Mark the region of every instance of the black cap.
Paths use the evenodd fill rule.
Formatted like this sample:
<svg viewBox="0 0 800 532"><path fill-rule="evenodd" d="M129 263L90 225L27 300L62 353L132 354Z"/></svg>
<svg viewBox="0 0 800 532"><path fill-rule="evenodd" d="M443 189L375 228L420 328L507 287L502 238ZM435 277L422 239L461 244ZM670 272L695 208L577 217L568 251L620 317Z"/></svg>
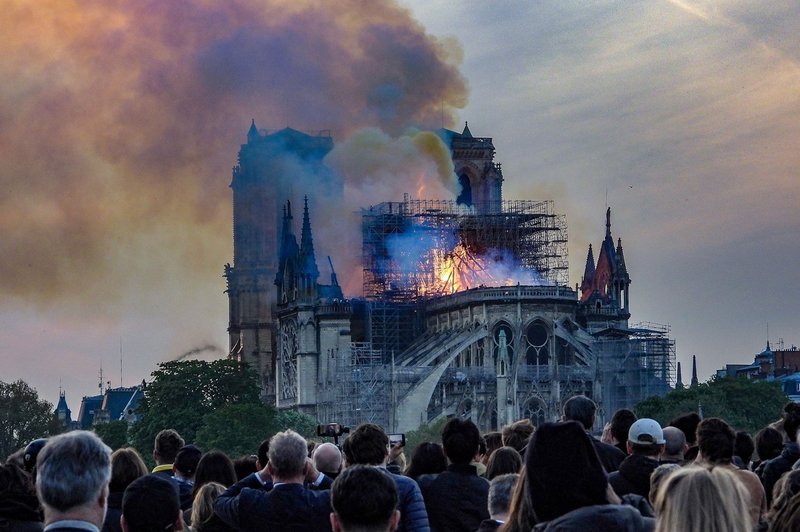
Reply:
<svg viewBox="0 0 800 532"><path fill-rule="evenodd" d="M27 445L24 452L23 459L25 470L29 472L35 467L38 454L47 442L47 439L41 438L34 440Z"/></svg>
<svg viewBox="0 0 800 532"><path fill-rule="evenodd" d="M173 466L182 474L186 476L193 476L196 470L202 454L199 448L192 444L189 444L182 447L177 454Z"/></svg>

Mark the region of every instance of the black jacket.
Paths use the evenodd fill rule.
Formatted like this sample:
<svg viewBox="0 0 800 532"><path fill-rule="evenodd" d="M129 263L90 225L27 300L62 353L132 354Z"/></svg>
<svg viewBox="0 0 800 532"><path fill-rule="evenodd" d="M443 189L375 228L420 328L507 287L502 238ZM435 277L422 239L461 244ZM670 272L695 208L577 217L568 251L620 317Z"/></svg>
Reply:
<svg viewBox="0 0 800 532"><path fill-rule="evenodd" d="M421 475L417 480L423 496L431 530L435 532L447 532L476 531L483 521L490 518L488 511L488 493L490 484L487 480L477 475L477 470L474 466L452 464L442 473L431 475Z"/></svg>
<svg viewBox="0 0 800 532"><path fill-rule="evenodd" d="M648 499L650 487L650 477L653 471L658 467L659 464L656 458L635 454L631 454L621 464L619 470L609 475L609 482L616 493L620 496L631 494L640 495Z"/></svg>
<svg viewBox="0 0 800 532"><path fill-rule="evenodd" d="M783 474L791 470L792 466L800 459L800 446L796 443L790 442L784 444L784 448L781 455L768 461L763 467L763 471L761 477L767 500L767 506L771 505L772 499L772 491L775 484Z"/></svg>
<svg viewBox="0 0 800 532"><path fill-rule="evenodd" d="M596 438L592 437L591 438L600 461L607 473L611 473L618 470L620 465L625 459L627 455L614 445L608 444L601 441Z"/></svg>
<svg viewBox="0 0 800 532"><path fill-rule="evenodd" d="M608 504L609 505L599 505L580 508L548 522L537 524L532 531L539 532L580 532L593 531L616 532L648 532L654 530L655 524L655 519L642 516L635 508L629 506Z"/></svg>

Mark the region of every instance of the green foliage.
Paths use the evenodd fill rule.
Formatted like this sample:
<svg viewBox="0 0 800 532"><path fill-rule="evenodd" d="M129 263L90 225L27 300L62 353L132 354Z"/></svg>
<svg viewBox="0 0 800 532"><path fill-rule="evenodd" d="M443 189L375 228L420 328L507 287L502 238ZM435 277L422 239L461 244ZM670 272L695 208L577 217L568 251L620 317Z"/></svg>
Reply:
<svg viewBox="0 0 800 532"><path fill-rule="evenodd" d="M279 410L274 421L275 432L291 429L308 439L316 436L316 432L317 420L311 416L295 410Z"/></svg>
<svg viewBox="0 0 800 532"><path fill-rule="evenodd" d="M24 447L34 439L46 437L62 432L63 428L55 417L53 405L47 401L39 399L37 391L21 379L11 383L0 381L0 460L4 461L7 456Z"/></svg>
<svg viewBox="0 0 800 532"><path fill-rule="evenodd" d="M168 427L177 430L187 442L193 442L207 415L224 406L235 404L249 404L260 405L257 374L248 366L233 360L222 359L210 362L190 360L161 363L153 375L153 381L146 386L143 397L137 409L139 420L131 429L131 441L144 457L150 454L156 433Z"/></svg>
<svg viewBox="0 0 800 532"><path fill-rule="evenodd" d="M116 450L128 446L128 422L120 420L115 420L104 423L98 423L91 428L112 450Z"/></svg>
<svg viewBox="0 0 800 532"><path fill-rule="evenodd" d="M636 406L635 411L638 417L647 417L655 419L663 426L676 416L702 408L703 417L718 417L724 420L737 430L742 430L752 434L780 418L783 406L789 400L777 382L752 381L744 378L728 377L724 378L713 378L706 383L693 387L672 391L663 397L651 397L641 402Z"/></svg>
<svg viewBox="0 0 800 532"><path fill-rule="evenodd" d="M216 449L224 452L233 458L245 455L255 454L261 442L274 434L274 428L275 410L265 405L259 404L231 404L222 407L206 415L203 420L203 425L197 432L195 444L204 451Z"/></svg>
<svg viewBox="0 0 800 532"><path fill-rule="evenodd" d="M411 455L416 447L421 443L426 442L441 443L441 433L448 420L445 416L431 424L421 425L418 429L406 433L406 443L405 452L408 459L410 459Z"/></svg>

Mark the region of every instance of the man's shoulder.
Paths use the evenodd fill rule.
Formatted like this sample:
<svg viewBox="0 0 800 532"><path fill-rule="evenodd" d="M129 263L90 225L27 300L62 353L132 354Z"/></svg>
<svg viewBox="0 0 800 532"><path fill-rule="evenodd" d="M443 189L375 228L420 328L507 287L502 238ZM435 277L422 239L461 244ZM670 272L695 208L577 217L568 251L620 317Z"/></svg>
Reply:
<svg viewBox="0 0 800 532"><path fill-rule="evenodd" d="M614 445L603 442L599 439L593 436L591 438L594 445L596 449L601 449L609 454L617 456L623 459L627 456L624 452Z"/></svg>

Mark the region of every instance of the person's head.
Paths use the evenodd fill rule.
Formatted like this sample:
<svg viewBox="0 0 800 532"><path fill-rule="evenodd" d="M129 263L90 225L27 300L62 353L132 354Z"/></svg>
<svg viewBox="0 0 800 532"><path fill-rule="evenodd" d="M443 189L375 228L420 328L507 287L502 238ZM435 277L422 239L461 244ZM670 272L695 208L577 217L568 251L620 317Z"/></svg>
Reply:
<svg viewBox="0 0 800 532"><path fill-rule="evenodd" d="M394 480L380 469L363 465L355 465L344 470L334 481L331 491L331 504L333 511L330 516L331 525L335 532L382 532L395 530L399 521L398 494Z"/></svg>
<svg viewBox="0 0 800 532"><path fill-rule="evenodd" d="M798 429L800 426L800 404L790 401L784 406L783 423L783 427L790 442L796 442Z"/></svg>
<svg viewBox="0 0 800 532"><path fill-rule="evenodd" d="M185 442L178 432L173 429L163 429L156 436L154 442L153 458L157 465L161 465L172 464L178 452L185 444Z"/></svg>
<svg viewBox="0 0 800 532"><path fill-rule="evenodd" d="M773 487L772 499L772 503L768 513L768 520L771 521L775 514L788 504L791 499L800 493L800 470L791 470L780 477Z"/></svg>
<svg viewBox="0 0 800 532"><path fill-rule="evenodd" d="M178 452L173 463L173 473L185 479L191 479L194 477L197 467L203 453L194 444L189 444L182 447Z"/></svg>
<svg viewBox="0 0 800 532"><path fill-rule="evenodd" d="M800 530L800 494L792 497L780 510L776 512L771 521L769 530L776 532L792 532Z"/></svg>
<svg viewBox="0 0 800 532"><path fill-rule="evenodd" d="M0 501L16 499L19 496L35 496L35 489L32 481L30 475L15 463L10 462L0 466Z"/></svg>
<svg viewBox="0 0 800 532"><path fill-rule="evenodd" d="M483 460L484 465L488 463L488 459L495 450L503 446L502 441L502 436L501 432L493 431L495 432L490 432L483 435L483 438L486 446L486 450L483 456Z"/></svg>
<svg viewBox="0 0 800 532"><path fill-rule="evenodd" d="M594 425L596 412L597 408L595 402L587 397L582 395L572 397L564 403L563 421L577 421L583 426L585 430L590 431Z"/></svg>
<svg viewBox="0 0 800 532"><path fill-rule="evenodd" d="M755 450L755 446L753 438L745 431L737 431L736 434L734 446L734 455L740 458L745 466L746 467L749 463Z"/></svg>
<svg viewBox="0 0 800 532"><path fill-rule="evenodd" d="M512 447L502 447L494 452L490 458L487 466L486 475L487 480L491 480L498 476L511 473L519 473L522 467L522 456Z"/></svg>
<svg viewBox="0 0 800 532"><path fill-rule="evenodd" d="M45 511L45 520L58 520L81 514L86 516L86 520L90 520L101 526L104 518L111 472L111 450L94 433L86 431L74 431L50 438L37 457L37 468L36 491Z"/></svg>
<svg viewBox="0 0 800 532"><path fill-rule="evenodd" d="M195 494L191 510L191 520L192 530L196 532L202 532L213 516L214 515L213 506L215 500L226 488L222 485L216 482L208 482L201 487Z"/></svg>
<svg viewBox="0 0 800 532"><path fill-rule="evenodd" d="M47 438L39 438L30 442L25 448L23 454L23 459L24 469L35 476L34 470L35 468L38 455L41 450L47 442Z"/></svg>
<svg viewBox="0 0 800 532"><path fill-rule="evenodd" d="M764 461L777 457L781 454L783 447L783 436L779 431L771 427L765 427L756 434L755 441L756 450L759 460Z"/></svg>
<svg viewBox="0 0 800 532"><path fill-rule="evenodd" d="M384 464L388 457L389 447L389 438L381 427L375 424L369 423L364 423L352 430L346 441L348 443L343 448L348 465L362 464L365 465L377 465Z"/></svg>
<svg viewBox="0 0 800 532"><path fill-rule="evenodd" d="M442 447L439 443L425 442L421 442L414 450L411 456L410 462L404 474L409 477L415 479L421 475L428 474L436 474L445 471L447 466L447 461Z"/></svg>
<svg viewBox="0 0 800 532"><path fill-rule="evenodd" d="M478 428L472 421L455 417L447 422L442 431L442 443L445 454L452 464L465 465L470 463L478 451L480 435Z"/></svg>
<svg viewBox="0 0 800 532"><path fill-rule="evenodd" d="M628 432L627 449L629 454L634 454L654 457L660 455L663 450L665 441L663 435L663 430L656 420L648 418L641 418L632 424Z"/></svg>
<svg viewBox="0 0 800 532"><path fill-rule="evenodd" d="M259 470L264 469L267 465L268 461L269 443L271 438L263 440L259 447L257 453L257 466Z"/></svg>
<svg viewBox="0 0 800 532"><path fill-rule="evenodd" d="M497 476L491 480L488 496L488 510L491 518L506 521L509 513L513 492L520 475L516 473L510 473Z"/></svg>
<svg viewBox="0 0 800 532"><path fill-rule="evenodd" d="M312 459L314 466L318 471L335 476L340 472L343 461L342 453L337 446L329 442L325 442L317 446L314 451Z"/></svg>
<svg viewBox="0 0 800 532"><path fill-rule="evenodd" d="M680 469L682 467L675 463L670 463L666 464L663 464L657 467L652 473L650 477L650 490L648 496L648 501L655 501L659 487L663 484L664 480L672 473Z"/></svg>
<svg viewBox="0 0 800 532"><path fill-rule="evenodd" d="M535 428L529 419L522 419L503 427L501 432L502 436L502 445L512 447L522 454L523 454L530 438L533 433Z"/></svg>
<svg viewBox="0 0 800 532"><path fill-rule="evenodd" d="M536 517L541 521L551 520L581 507L608 503L607 493L608 483L606 475L590 437L578 422L571 421L560 423L546 423L540 426L531 438L525 460L526 472L529 494Z"/></svg>
<svg viewBox="0 0 800 532"><path fill-rule="evenodd" d="M245 455L233 460L233 464L237 480L241 480L249 475L258 471L257 464L257 457L254 455Z"/></svg>
<svg viewBox="0 0 800 532"><path fill-rule="evenodd" d="M732 472L722 467L707 468L690 466L674 472L668 476L658 491L654 506L657 516L656 531L699 530L710 532L748 532L753 530L749 511L749 499L745 489Z"/></svg>
<svg viewBox="0 0 800 532"><path fill-rule="evenodd" d="M684 454L688 448L685 435L681 430L675 427L668 426L663 428L663 436L665 441L664 450L662 457L665 460L675 460L680 461L684 459Z"/></svg>
<svg viewBox="0 0 800 532"><path fill-rule="evenodd" d="M610 422L610 429L611 435L616 442L623 442L627 441L629 431L631 426L637 419L635 415L631 410L625 409L619 409L614 413Z"/></svg>
<svg viewBox="0 0 800 532"><path fill-rule="evenodd" d="M183 529L183 520L180 505L178 490L173 481L156 474L148 474L133 481L126 489L123 495L121 524L123 532L169 532Z"/></svg>
<svg viewBox="0 0 800 532"><path fill-rule="evenodd" d="M688 446L693 446L696 442L696 429L701 420L699 414L695 412L689 412L681 415L671 420L668 424L669 426L673 426L681 430L686 437Z"/></svg>
<svg viewBox="0 0 800 532"><path fill-rule="evenodd" d="M142 458L137 451L131 447L118 449L111 454L111 477L109 487L110 492L122 493L130 483L142 476L148 474L147 468Z"/></svg>
<svg viewBox="0 0 800 532"><path fill-rule="evenodd" d="M306 468L307 458L307 450L306 439L290 429L273 435L270 442L268 470L274 481L293 482L301 481Z"/></svg>
<svg viewBox="0 0 800 532"><path fill-rule="evenodd" d="M734 431L726 422L719 418L706 418L698 424L696 432L699 452L703 459L713 463L717 463L726 464L730 463L733 457L734 445L736 436Z"/></svg>
<svg viewBox="0 0 800 532"><path fill-rule="evenodd" d="M199 489L204 485L211 482L215 482L220 484L227 488L236 483L237 479L233 463L227 455L223 452L214 450L205 453L198 463L193 486L193 494L196 495Z"/></svg>

